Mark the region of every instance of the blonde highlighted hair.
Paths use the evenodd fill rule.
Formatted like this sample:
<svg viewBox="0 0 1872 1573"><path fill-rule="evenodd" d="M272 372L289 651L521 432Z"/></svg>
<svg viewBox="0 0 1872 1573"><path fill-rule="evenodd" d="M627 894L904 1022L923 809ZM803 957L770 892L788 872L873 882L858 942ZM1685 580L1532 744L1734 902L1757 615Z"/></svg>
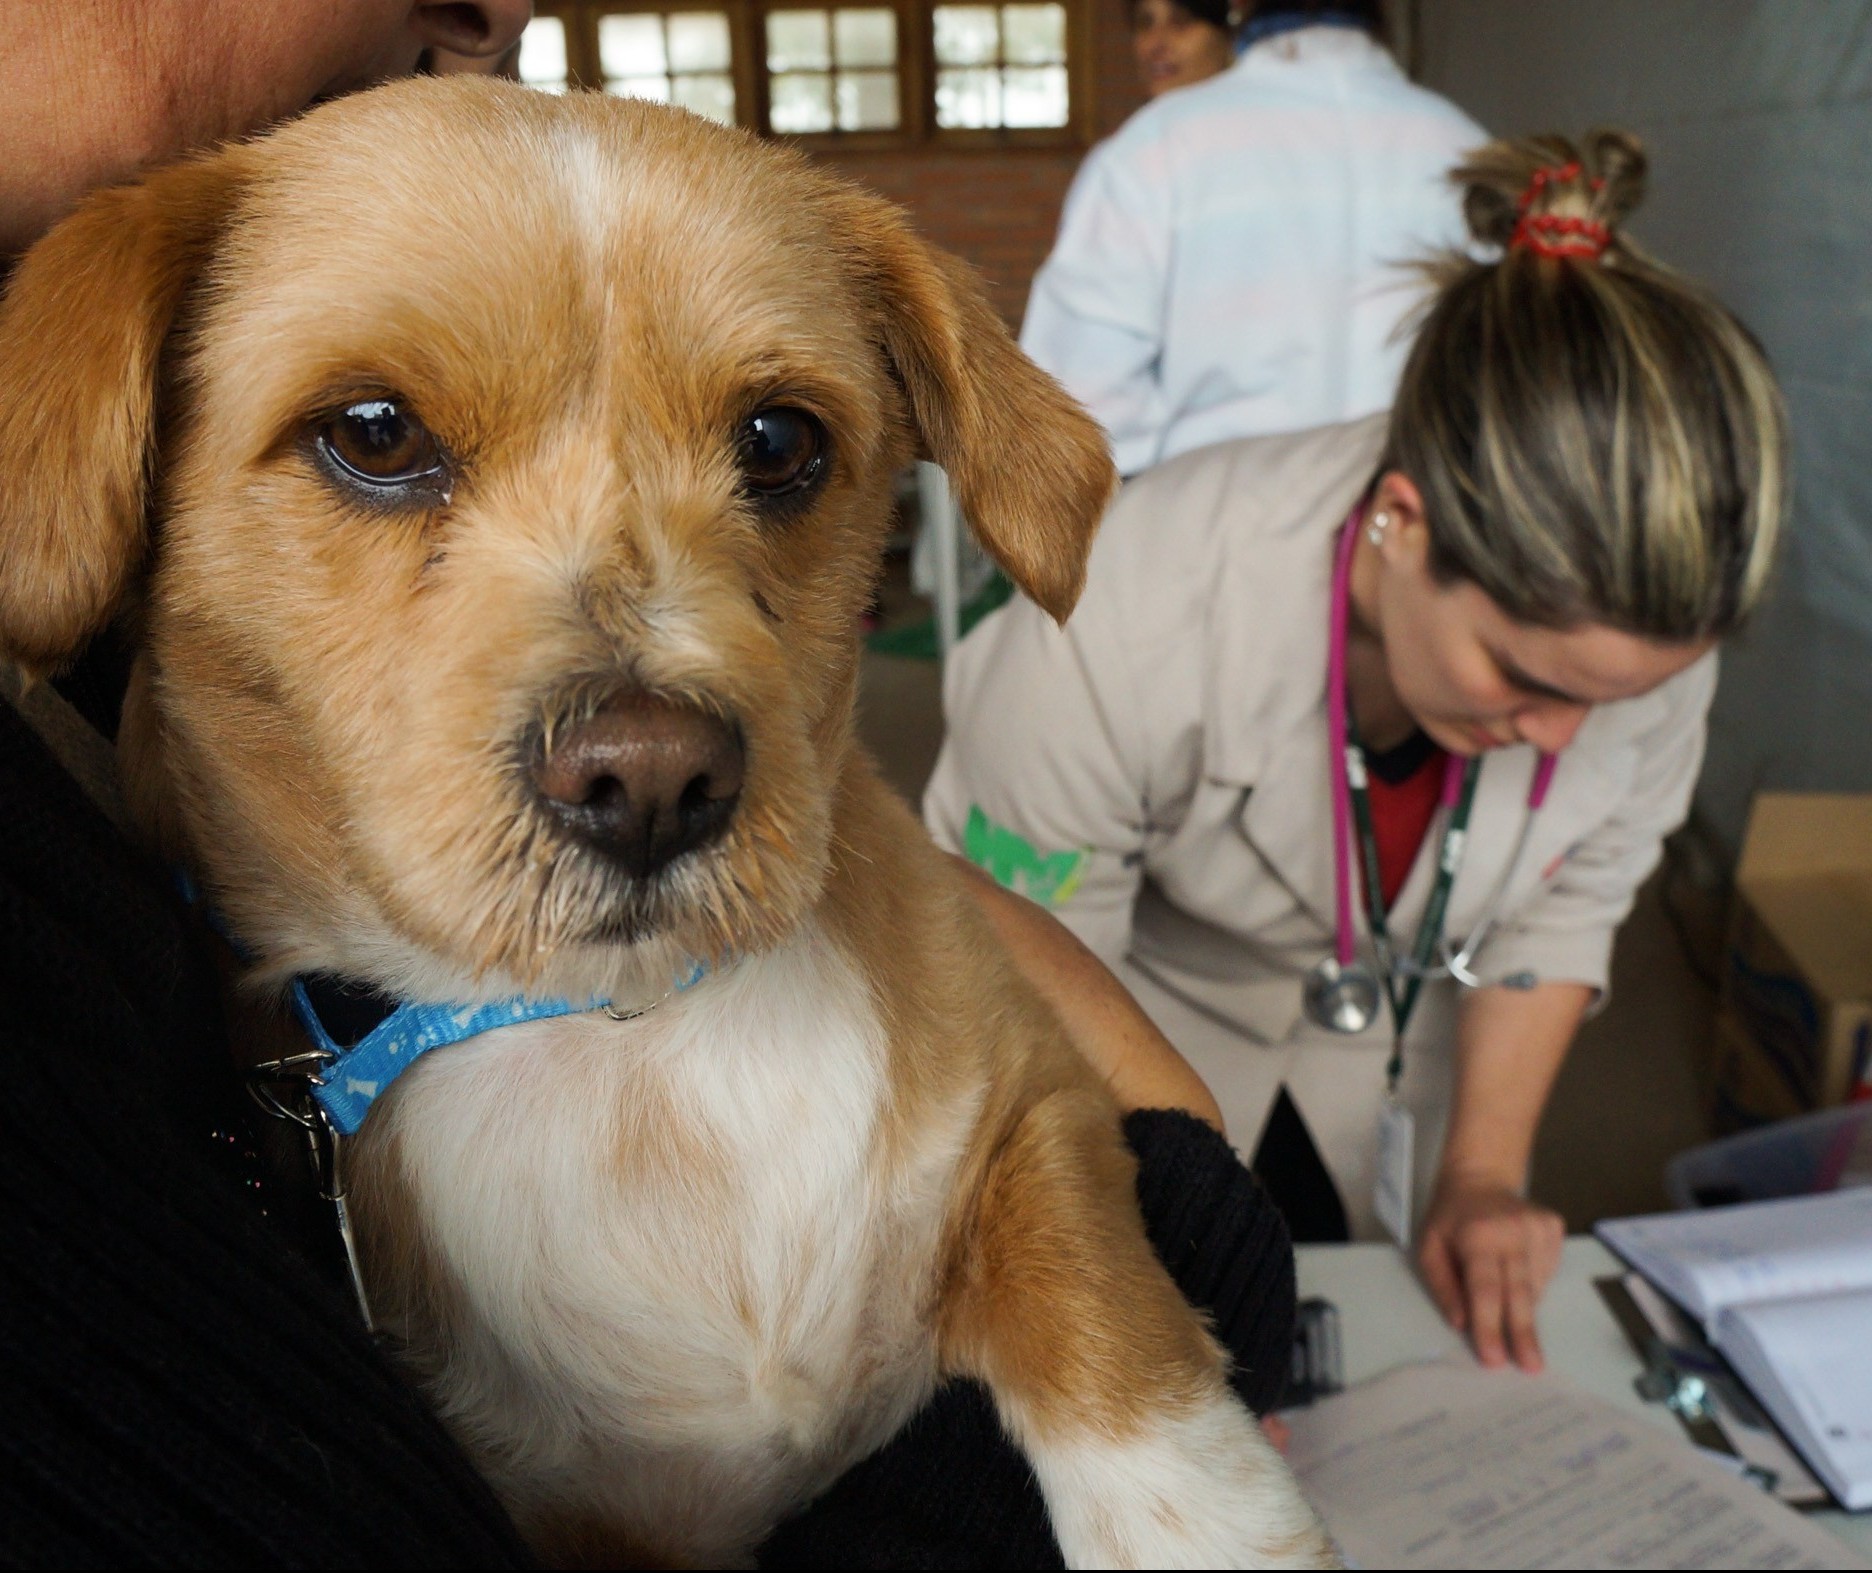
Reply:
<svg viewBox="0 0 1872 1573"><path fill-rule="evenodd" d="M1557 135L1495 142L1454 171L1472 236L1501 252L1494 261L1454 255L1431 265L1438 289L1419 330L1392 411L1385 467L1407 474L1422 494L1438 576L1474 582L1515 619L1560 628L1596 622L1667 642L1719 637L1743 620L1764 592L1787 507L1785 417L1778 387L1759 343L1713 295L1639 251L1621 228L1644 194L1646 159L1630 134L1601 129L1577 145Z"/></svg>

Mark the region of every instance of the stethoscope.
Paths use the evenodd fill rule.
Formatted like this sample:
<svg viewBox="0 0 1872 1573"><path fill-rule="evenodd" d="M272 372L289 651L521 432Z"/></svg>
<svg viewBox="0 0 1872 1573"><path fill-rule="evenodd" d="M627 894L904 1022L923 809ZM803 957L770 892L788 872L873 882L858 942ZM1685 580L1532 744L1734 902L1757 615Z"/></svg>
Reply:
<svg viewBox="0 0 1872 1573"><path fill-rule="evenodd" d="M1556 771L1557 755L1540 753L1527 796L1527 812L1510 857L1479 920L1459 948L1442 932L1449 896L1466 853L1468 824L1481 767L1481 758L1448 758L1439 802L1444 821L1436 877L1411 956L1397 956L1389 932L1368 805L1364 752L1352 734L1348 710L1346 671L1351 563L1361 520L1362 504L1346 520L1336 552L1330 615L1327 700L1333 807L1335 930L1334 953L1309 970L1302 993L1307 1016L1317 1025L1346 1035L1366 1032L1388 1000L1400 1041L1423 981L1447 976L1466 988L1482 986L1472 963L1497 921ZM1363 862L1368 922L1382 974L1358 959L1351 892L1354 845Z"/></svg>

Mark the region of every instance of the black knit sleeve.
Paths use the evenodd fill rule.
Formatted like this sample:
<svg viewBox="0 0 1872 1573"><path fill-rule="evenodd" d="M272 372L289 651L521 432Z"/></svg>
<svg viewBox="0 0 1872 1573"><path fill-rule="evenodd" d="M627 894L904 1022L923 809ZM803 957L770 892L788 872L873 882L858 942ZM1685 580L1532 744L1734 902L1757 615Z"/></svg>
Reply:
<svg viewBox="0 0 1872 1573"><path fill-rule="evenodd" d="M239 1112L213 972L191 939L162 872L139 859L52 762L8 705L0 707L0 1313L0 1566L520 1566L527 1556L501 1508L425 1405L372 1346L347 1298L300 1257L221 1159Z"/></svg>
<svg viewBox="0 0 1872 1573"><path fill-rule="evenodd" d="M774 1535L760 1555L763 1568L1062 1568L1033 1471L1002 1431L986 1388L975 1382L954 1382L945 1387L891 1444L847 1474L824 1497ZM1289 1364L1295 1308L1294 1258L1284 1222L1220 1134L1180 1110L1135 1111L1125 1120L1125 1136L1139 1159L1138 1194L1152 1246L1193 1305L1206 1312L1232 1359L1235 1390L1260 1414L1279 1402Z"/></svg>
<svg viewBox="0 0 1872 1573"><path fill-rule="evenodd" d="M1295 1262L1287 1228L1281 1215L1220 1133L1185 1112L1141 1109L1126 1117L1124 1134L1139 1157L1138 1194L1147 1230L1155 1251L1192 1304L1209 1315L1214 1331L1233 1357L1232 1383L1255 1414L1266 1414L1280 1403L1290 1369L1296 1302Z"/></svg>

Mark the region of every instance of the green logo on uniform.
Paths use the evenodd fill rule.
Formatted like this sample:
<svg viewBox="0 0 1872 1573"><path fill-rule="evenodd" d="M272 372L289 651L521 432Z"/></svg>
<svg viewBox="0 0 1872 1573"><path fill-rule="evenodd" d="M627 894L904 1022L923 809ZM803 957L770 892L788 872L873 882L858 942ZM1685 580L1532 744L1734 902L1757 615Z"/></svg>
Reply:
<svg viewBox="0 0 1872 1573"><path fill-rule="evenodd" d="M1059 906L1071 898L1083 876L1090 849L1043 854L1016 832L990 820L978 805L971 805L964 838L964 855L1002 885L1047 906Z"/></svg>

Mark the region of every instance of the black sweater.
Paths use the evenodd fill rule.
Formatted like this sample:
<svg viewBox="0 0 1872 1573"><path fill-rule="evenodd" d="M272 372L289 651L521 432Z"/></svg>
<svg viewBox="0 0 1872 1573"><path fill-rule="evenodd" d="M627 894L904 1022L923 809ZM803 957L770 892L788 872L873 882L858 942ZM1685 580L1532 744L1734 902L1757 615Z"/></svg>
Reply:
<svg viewBox="0 0 1872 1573"><path fill-rule="evenodd" d="M363 1333L346 1292L284 1224L249 1159L246 1114L230 1065L213 968L161 871L130 850L5 702L0 702L0 1451L0 1564L371 1567L516 1566L528 1559L500 1507L426 1408ZM955 1383L890 1445L777 1535L762 1558L770 1566L1059 1566L1031 1472L1003 1438L981 1388ZM1242 1397L1262 1411L1277 1400L1285 1375L1293 1309L1292 1258L1282 1223L1219 1137L1185 1115L1144 1111L1125 1127L1143 1161L1139 1192L1158 1252L1234 1353Z"/></svg>

